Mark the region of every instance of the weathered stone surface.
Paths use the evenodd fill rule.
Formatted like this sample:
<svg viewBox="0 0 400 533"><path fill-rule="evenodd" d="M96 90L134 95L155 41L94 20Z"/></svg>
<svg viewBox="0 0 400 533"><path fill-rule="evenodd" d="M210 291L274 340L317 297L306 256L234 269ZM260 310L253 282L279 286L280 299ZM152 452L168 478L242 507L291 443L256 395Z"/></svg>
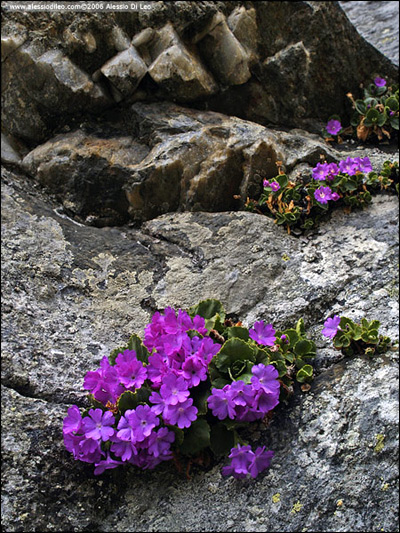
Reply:
<svg viewBox="0 0 400 533"><path fill-rule="evenodd" d="M216 20L213 24L213 28L198 44L200 52L216 78L224 85L240 85L246 82L250 79L251 75L249 68L249 60L247 52L229 28L224 16L220 13L215 16Z"/></svg>
<svg viewBox="0 0 400 533"><path fill-rule="evenodd" d="M62 200L64 208L70 213L78 216L87 222L101 225L120 224L127 221L129 205L122 187L130 178L137 163L143 159L149 151L147 146L134 141L131 136L126 135L123 131L104 126L91 130L78 130L74 132L59 135L27 154L21 165L44 186Z"/></svg>
<svg viewBox="0 0 400 533"><path fill-rule="evenodd" d="M113 85L120 91L123 96L129 96L136 90L141 80L147 72L147 66L134 47L130 45L130 47L122 51L107 62L100 70Z"/></svg>
<svg viewBox="0 0 400 533"><path fill-rule="evenodd" d="M157 83L170 99L184 102L197 100L217 92L218 86L211 75L204 67L195 51L190 52L182 42L170 23L161 29L151 42L150 52L150 57L155 58L149 68L149 74L153 80Z"/></svg>
<svg viewBox="0 0 400 533"><path fill-rule="evenodd" d="M59 50L52 50L44 51L41 45L22 44L8 55L3 64L2 89L2 119L6 131L24 140L37 142L44 139L57 124L61 117L71 117L82 110L95 112L105 108L110 104L110 100L100 85L92 81L87 74L78 67L66 56Z"/></svg>
<svg viewBox="0 0 400 533"><path fill-rule="evenodd" d="M310 98L333 96L343 78L332 78L333 69L349 63L356 86L362 65L379 60L370 47L359 48L352 29L344 35L330 16L339 13L335 2L247 2L244 9L235 2L155 2L151 12L114 15L63 13L5 13L6 57L21 57L21 72L52 49L64 51L56 68L44 66L30 88L3 72L11 104L13 86L22 103L15 110L15 127L25 126L30 148L46 140L25 158L22 174L18 153L25 157L27 149L14 138L2 174L2 521L4 531L398 531L398 352L392 351L369 360L362 357L344 358L321 333L323 321L334 314L381 320L381 332L398 339L398 200L389 194L378 194L367 209L347 214L339 208L315 230L296 239L266 217L244 212L192 212L164 214L135 229L131 223L115 229L107 225L123 222L129 205L122 187L141 183L139 198L146 198L145 185L153 175L157 209L148 217L170 209L179 184L178 209L200 209L222 200L218 179L228 192L233 183L242 195L256 195L262 178L276 175L276 159L281 157L290 176L316 163L323 147L329 159L368 156L377 170L386 159L399 159L391 145L375 149L346 144L331 152L317 137L300 130L281 132L235 118L163 104L124 106L87 122L85 107L71 106L71 115L58 115L58 89L53 92L55 108L41 108L38 103L46 91L46 78L65 77L64 95L70 91L66 74L76 66L97 84L99 70L108 60L131 45L148 51L147 64L153 63L151 39L171 20L174 31L191 54L212 29L215 13L223 12L230 30L248 53L251 77L247 83L226 89L216 108L247 116L249 109L260 123L280 113L284 124L290 108L286 99L295 92L290 87L279 92L277 102L268 100L254 79L262 75L252 57L255 49L270 72L284 65L290 82L299 84L299 102L304 95L305 83L291 71L290 63L306 66L308 51L330 50L326 84L323 76L310 89ZM222 460L206 468L194 467L189 481L167 462L154 471L116 470L95 478L92 466L75 461L63 446L61 426L70 404L87 405L82 384L85 373L96 368L101 358L136 332L141 334L152 313L168 305L188 306L205 297L221 298L228 312L237 313L247 326L262 318L284 328L304 315L307 329L317 345L316 378L309 393L297 392L288 405L279 406L269 427L257 426L246 435L252 443L275 451L271 468L257 479L244 481L221 478ZM146 75L131 98L159 98L160 88ZM260 39L249 32L255 10ZM260 93L259 100L247 101L252 83ZM312 116L310 103L306 103L303 126ZM71 130L61 129L69 119L74 123ZM376 12L386 2L371 2ZM60 136L50 133L56 121ZM47 197L42 184L56 195ZM345 70L342 85L348 89ZM189 180L179 182L174 173Z"/></svg>
<svg viewBox="0 0 400 533"><path fill-rule="evenodd" d="M399 26L399 6L398 2L388 1L379 2L373 1L366 2L360 1L343 1L339 3L342 8L359 33L370 43L379 50L387 57L391 59L398 67L399 63L399 48L398 44Z"/></svg>
<svg viewBox="0 0 400 533"><path fill-rule="evenodd" d="M75 20L52 13L29 15L6 12L3 28L5 47L3 98L5 132L18 135L33 143L45 141L55 126L71 123L70 108L78 109L86 115L95 109L120 103L122 97L138 90L137 100L156 101L167 98L178 103L195 102L197 106L237 116L263 124L277 124L319 131L322 124L333 113L349 118L350 108L346 95L349 91L354 93L377 73L392 82L398 78L396 66L360 37L336 2L251 2L239 7L236 2L193 2L180 2L179 6L157 4L147 14L131 12L124 14L107 13L75 14ZM107 70L123 63L133 53L125 51L130 37L136 42L141 59L150 69L150 78L143 75L143 65L137 70L139 59L135 57L134 75L125 76L120 67L118 73L110 74L109 91L92 78L102 67ZM29 118L23 123L18 122L25 111ZM49 87L42 95L38 93L41 87ZM19 69L25 61L27 68Z"/></svg>
<svg viewBox="0 0 400 533"><path fill-rule="evenodd" d="M397 529L397 375L398 355L395 351L371 360L357 359L338 361L338 355L320 333L325 317L339 312L358 320L362 317L381 319L383 333L396 337L398 328L398 287L393 265L397 254L398 201L391 196L379 195L367 210L346 214L340 209L318 231L300 239L288 235L265 217L249 213L185 213L165 215L149 222L139 230L86 227L73 222L25 178L5 170L3 177L3 366L3 524L8 531L40 529L115 531L141 530L298 531L303 528L332 531L366 531L379 527L391 532ZM129 337L133 330L141 334L153 311L166 305L185 306L193 304L205 297L221 298L227 310L238 314L247 325L262 318L282 327L290 325L302 314L318 347L317 378L309 395L297 395L288 407L280 407L270 428L259 427L248 438L275 451L272 467L263 478L242 483L220 477L221 462L206 470L194 470L191 482L181 478L170 463L152 472L140 473L130 469L94 478L91 466L75 462L62 446L61 424L70 403L85 404L82 382L85 372L95 368L100 358ZM387 154L377 151L349 153L368 154L375 165L387 158ZM375 451L378 434L385 436L383 450Z"/></svg>
<svg viewBox="0 0 400 533"><path fill-rule="evenodd" d="M130 218L135 221L147 220L163 213L180 210L205 211L224 211L243 206L247 197L256 198L261 194L263 178L271 179L277 175L276 161L281 161L288 173L302 163L314 166L323 154L332 162L338 155L317 136L298 130L291 132L274 131L250 122L212 112L195 111L170 104L148 104L136 103L125 114L123 123L119 122L117 130L111 126L92 124L74 132L59 135L31 151L22 162L23 168L58 197L70 212L82 218L95 217L98 224L106 216L104 211L108 209L107 222L121 224Z"/></svg>

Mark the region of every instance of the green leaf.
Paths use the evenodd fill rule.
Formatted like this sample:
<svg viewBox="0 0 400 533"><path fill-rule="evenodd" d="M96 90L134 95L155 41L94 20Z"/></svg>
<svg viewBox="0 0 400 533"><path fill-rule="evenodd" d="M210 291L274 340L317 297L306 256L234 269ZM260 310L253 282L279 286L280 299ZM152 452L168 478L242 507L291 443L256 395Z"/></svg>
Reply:
<svg viewBox="0 0 400 533"><path fill-rule="evenodd" d="M392 96L388 98L385 103L385 106L387 106L393 111L398 111L399 109L399 103L398 99L393 96Z"/></svg>
<svg viewBox="0 0 400 533"><path fill-rule="evenodd" d="M226 341L219 352L215 357L215 364L218 369L223 372L227 372L229 368L234 362L239 360L244 361L248 360L249 361L255 362L255 357L253 348L247 343L241 339L237 338L231 338Z"/></svg>
<svg viewBox="0 0 400 533"><path fill-rule="evenodd" d="M228 373L232 380L235 381L240 380L247 384L249 384L251 380L252 374L251 370L255 362L249 361L238 361L240 360L234 362L228 370Z"/></svg>
<svg viewBox="0 0 400 533"><path fill-rule="evenodd" d="M397 116L391 116L389 120L391 125L393 129L398 130L399 130L399 117Z"/></svg>
<svg viewBox="0 0 400 533"><path fill-rule="evenodd" d="M270 356L268 351L262 349L258 346L257 346L253 348L256 361L255 360L255 364L261 364L268 365L270 360Z"/></svg>
<svg viewBox="0 0 400 533"><path fill-rule="evenodd" d="M380 113L377 121L377 125L380 127L384 125L387 119L386 114L382 113Z"/></svg>
<svg viewBox="0 0 400 533"><path fill-rule="evenodd" d="M300 337L305 335L305 327L303 318L300 318L297 323L296 326L296 331Z"/></svg>
<svg viewBox="0 0 400 533"><path fill-rule="evenodd" d="M379 111L376 109L372 108L368 110L366 116L366 120L371 121L369 122L375 123L377 122L380 115Z"/></svg>
<svg viewBox="0 0 400 533"><path fill-rule="evenodd" d="M224 318L226 314L222 304L219 300L213 299L207 299L200 302L195 306L188 309L188 314L192 317L199 315L207 320L213 319L218 315Z"/></svg>
<svg viewBox="0 0 400 533"><path fill-rule="evenodd" d="M111 365L115 365L116 358L126 350L134 350L136 353L137 359L143 363L148 364L148 358L150 354L146 348L143 344L141 339L135 334L133 334L126 345L115 349L111 352L108 358Z"/></svg>
<svg viewBox="0 0 400 533"><path fill-rule="evenodd" d="M378 330L380 326L380 321L376 320L372 320L368 325L367 329L372 330Z"/></svg>
<svg viewBox="0 0 400 533"><path fill-rule="evenodd" d="M310 353L311 352L315 352L315 344L313 347L313 343L310 341L305 339L297 342L295 346L294 345L294 350L295 354L299 356L303 356Z"/></svg>
<svg viewBox="0 0 400 533"><path fill-rule="evenodd" d="M358 113L362 115L365 115L367 111L367 106L363 100L356 100L355 103L355 108Z"/></svg>
<svg viewBox="0 0 400 533"><path fill-rule="evenodd" d="M126 410L135 409L139 405L147 404L150 394L151 394L150 390L143 386L134 392L130 391L127 391L121 394L117 401L117 406L119 411L123 414Z"/></svg>
<svg viewBox="0 0 400 533"><path fill-rule="evenodd" d="M147 349L143 344L141 339L135 334L133 334L130 338L128 342L128 349L130 350L134 350L136 353L137 359L143 363L147 364L148 362L149 353Z"/></svg>
<svg viewBox="0 0 400 533"><path fill-rule="evenodd" d="M293 363L295 359L295 355L293 353L289 352L285 353L284 354L284 358L291 363Z"/></svg>
<svg viewBox="0 0 400 533"><path fill-rule="evenodd" d="M294 329L287 329L282 333L286 335L289 341L289 346L294 346L299 339L299 335L297 331Z"/></svg>
<svg viewBox="0 0 400 533"><path fill-rule="evenodd" d="M296 376L296 380L301 383L308 382L312 381L313 377L313 369L311 365L306 364L297 372Z"/></svg>
<svg viewBox="0 0 400 533"><path fill-rule="evenodd" d="M208 410L207 400L210 395L211 383L209 379L200 382L198 386L191 388L190 398L193 398L193 404L198 410L198 417L206 414Z"/></svg>
<svg viewBox="0 0 400 533"><path fill-rule="evenodd" d="M183 442L179 445L179 449L182 454L187 455L194 455L198 453L202 450L210 446L210 427L206 420L199 418L192 423L190 427L184 430L184 437Z"/></svg>
<svg viewBox="0 0 400 533"><path fill-rule="evenodd" d="M213 453L217 457L227 456L236 443L235 432L234 430L229 430L224 423L217 423L211 427L210 436L210 446Z"/></svg>
<svg viewBox="0 0 400 533"><path fill-rule="evenodd" d="M282 190L284 188L288 185L289 180L286 174L281 174L277 176L276 175L275 179L279 184ZM279 192L281 192L280 190Z"/></svg>
<svg viewBox="0 0 400 533"><path fill-rule="evenodd" d="M245 341L248 341L250 337L249 336L249 331L247 328L239 326L232 326L234 327L229 327L226 329L227 337L228 339L233 338L239 338Z"/></svg>
<svg viewBox="0 0 400 533"><path fill-rule="evenodd" d="M278 372L279 377L282 377L286 375L287 373L287 368L285 362L280 360L274 360L276 361L271 361L271 364L275 366Z"/></svg>

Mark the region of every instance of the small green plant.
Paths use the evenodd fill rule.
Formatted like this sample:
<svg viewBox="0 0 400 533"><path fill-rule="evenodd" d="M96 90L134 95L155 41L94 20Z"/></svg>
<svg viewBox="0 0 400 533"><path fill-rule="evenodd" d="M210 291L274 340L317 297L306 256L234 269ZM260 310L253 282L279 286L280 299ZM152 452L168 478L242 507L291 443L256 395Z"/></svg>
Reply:
<svg viewBox="0 0 400 533"><path fill-rule="evenodd" d="M300 178L297 182L289 180L288 176L281 171L281 162L277 162L279 174L272 181L264 180L263 185L263 192L258 201L248 199L244 209L263 214L275 219L276 224L285 226L289 233L293 227L305 230L315 227L321 218L327 214L332 205L346 205L348 212L353 208L362 208L371 202L373 193L379 190L395 191L399 192L399 163L386 160L380 173L373 171L369 158L353 158L349 157L337 164L324 162L318 164L313 168L311 180L309 175Z"/></svg>
<svg viewBox="0 0 400 533"><path fill-rule="evenodd" d="M297 381L305 392L310 388L309 383L313 378L313 369L310 363L316 354L316 345L306 337L303 319L298 320L294 328L278 331L262 320L248 328L228 316L219 300L207 299L187 310L166 308L163 313L156 312L146 327L143 341L135 334L131 336L127 344L112 351L109 357L102 357L99 370L87 372L82 386L89 391L88 397L91 407L81 413L77 405L70 407L63 424L64 444L77 460L95 464L95 475L127 463L143 469L152 469L163 461L174 459L180 469L183 457L190 463L228 455L232 463L222 469L223 474L241 478L248 474L254 477L267 468L274 453L260 446L253 452L240 434L240 429L257 420L267 423L272 417L274 407L293 394L293 384Z"/></svg>
<svg viewBox="0 0 400 533"><path fill-rule="evenodd" d="M372 83L365 87L363 97L356 100L350 92L347 95L351 102L353 113L348 127L343 129L340 116L336 115L329 117L327 124L323 132L323 135L327 141L336 140L341 143L345 135L355 135L359 140L364 142L368 139L377 139L380 141L385 138L390 139L399 131L399 90L398 85L387 86L386 80L377 76Z"/></svg>
<svg viewBox="0 0 400 533"><path fill-rule="evenodd" d="M364 354L370 356L386 352L393 343L389 337L379 334L380 321L376 320L369 321L363 317L359 325L349 318L336 315L332 318L329 318L324 324L323 335L333 340L334 347L339 350L345 355Z"/></svg>

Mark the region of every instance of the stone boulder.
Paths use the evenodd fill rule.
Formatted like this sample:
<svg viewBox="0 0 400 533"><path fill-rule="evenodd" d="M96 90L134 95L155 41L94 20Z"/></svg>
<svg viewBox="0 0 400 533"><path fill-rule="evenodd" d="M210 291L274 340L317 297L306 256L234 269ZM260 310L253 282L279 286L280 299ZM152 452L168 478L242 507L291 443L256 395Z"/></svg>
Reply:
<svg viewBox="0 0 400 533"><path fill-rule="evenodd" d="M3 123L4 132L21 138L32 145L48 139L57 127L72 123L77 110L85 117L110 107L115 107L123 101L125 106L139 100L149 102L168 100L183 104L190 102L197 107L221 112L265 125L276 124L319 131L321 125L333 112L348 118L350 108L346 93L358 91L361 83L368 83L376 73L393 83L397 78L397 68L359 35L347 18L337 2L251 2L238 6L236 2L197 2L181 2L177 5L157 3L146 13L77 13L72 17L54 13L23 14L6 10L3 23L4 72L2 81Z"/></svg>
<svg viewBox="0 0 400 533"><path fill-rule="evenodd" d="M256 198L261 194L263 178L270 179L277 175L277 161L281 161L287 171L294 173L297 166L303 163L313 167L323 156L333 162L338 155L316 135L298 130L291 132L275 131L254 123L212 112L197 111L167 103L155 104L136 103L124 113L123 121L118 123L88 124L72 132L58 135L33 150L24 157L21 165L26 171L60 199L68 212L96 225L120 224L130 220L141 222L167 212L186 210L195 211L226 211L244 206L247 197Z"/></svg>
<svg viewBox="0 0 400 533"><path fill-rule="evenodd" d="M348 214L339 208L319 229L301 238L288 235L268 218L247 212L165 214L136 229L85 226L71 219L29 179L15 171L3 171L3 243L3 334L2 395L3 523L7 531L31 530L158 531L194 530L271 531L363 531L378 528L394 532L398 526L396 477L398 473L398 407L397 390L398 352L393 352L371 359L342 357L320 333L324 319L336 312L357 320L377 318L382 322L382 332L396 338L398 329L398 282L393 266L397 256L398 201L390 195L378 195L368 209ZM270 470L252 482L222 478L220 471L224 461L193 469L191 481L180 475L171 462L145 473L130 469L109 472L95 478L92 466L77 462L63 447L61 425L70 404L87 405L82 385L84 373L97 367L101 357L125 342L133 331L141 334L153 311L169 305L186 307L206 297L221 298L228 312L237 313L247 326L262 318L280 327L290 326L302 315L319 351L315 363L317 376L308 394L297 391L289 405L280 405L270 426L257 425L247 436L252 443L276 451ZM351 153L369 156L376 167L389 155L376 150Z"/></svg>

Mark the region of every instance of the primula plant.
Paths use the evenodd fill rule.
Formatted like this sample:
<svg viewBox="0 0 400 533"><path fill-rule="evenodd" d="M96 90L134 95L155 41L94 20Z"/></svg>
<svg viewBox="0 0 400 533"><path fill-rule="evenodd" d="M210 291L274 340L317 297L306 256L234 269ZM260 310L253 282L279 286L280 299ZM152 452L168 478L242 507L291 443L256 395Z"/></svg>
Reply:
<svg viewBox="0 0 400 533"><path fill-rule="evenodd" d="M263 192L258 201L248 199L246 205L247 210L264 214L275 219L276 224L286 226L289 233L292 227L304 230L314 227L333 205L345 205L347 209L364 207L371 202L373 193L380 190L393 191L399 192L399 167L398 162L386 161L380 173L375 172L368 157L348 157L338 163L322 161L313 168L310 176L306 174L299 177L296 182L289 180L288 176L280 168L281 162L277 162L279 174L272 181L263 180Z"/></svg>
<svg viewBox="0 0 400 533"><path fill-rule="evenodd" d="M324 325L322 332L324 336L333 340L334 347L339 350L345 355L362 354L370 355L383 353L387 351L392 342L390 338L379 334L380 321L376 320L369 321L364 317L359 325L347 317L335 315L333 318L328 318Z"/></svg>
<svg viewBox="0 0 400 533"><path fill-rule="evenodd" d="M390 139L399 131L399 89L397 85L388 86L386 80L377 75L372 83L367 86L364 90L363 98L355 99L351 93L347 94L353 109L353 114L350 122L351 126L343 127L341 119L338 115L332 115L328 120L323 135L326 140L342 142L344 136L355 134L358 139L364 142L368 139L377 139L380 141L386 138Z"/></svg>
<svg viewBox="0 0 400 533"><path fill-rule="evenodd" d="M292 392L295 381L306 391L313 376L313 367L309 364L315 356L315 344L306 337L303 319L299 320L294 328L278 331L270 324L258 320L250 329L228 318L220 301L209 299L187 310L168 308L162 313L156 312L145 328L143 342L137 334L132 335L127 344L112 351L109 357L103 357L97 370L87 372L82 386L89 392L88 396L91 406L82 412L76 405L69 408L63 426L64 444L77 460L94 464L96 475L123 465L133 465L142 469L152 469L162 462L174 459L179 466L183 457L193 462L198 458L219 458L228 455L231 462L221 470L223 474L240 478L250 476L255 477L269 466L274 453L263 446L253 450L240 434L242 428L257 420L267 422L278 403L285 402Z"/></svg>

